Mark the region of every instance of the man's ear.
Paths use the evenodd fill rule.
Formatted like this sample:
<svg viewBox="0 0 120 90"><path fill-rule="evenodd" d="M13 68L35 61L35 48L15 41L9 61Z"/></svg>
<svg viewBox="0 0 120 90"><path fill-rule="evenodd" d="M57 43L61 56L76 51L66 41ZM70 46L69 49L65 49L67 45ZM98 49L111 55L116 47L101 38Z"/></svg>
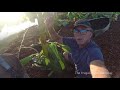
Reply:
<svg viewBox="0 0 120 90"><path fill-rule="evenodd" d="M93 38L93 33L90 33L90 38Z"/></svg>

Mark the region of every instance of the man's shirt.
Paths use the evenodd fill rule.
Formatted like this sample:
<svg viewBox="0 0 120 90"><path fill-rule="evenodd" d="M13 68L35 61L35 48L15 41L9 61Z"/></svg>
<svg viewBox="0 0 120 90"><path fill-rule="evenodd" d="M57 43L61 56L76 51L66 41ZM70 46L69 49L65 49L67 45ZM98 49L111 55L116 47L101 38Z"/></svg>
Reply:
<svg viewBox="0 0 120 90"><path fill-rule="evenodd" d="M87 47L81 48L79 48L79 46L74 38L70 37L64 37L63 40L63 44L68 45L70 47L71 51L70 54L71 52L71 56L69 58L75 65L76 72L75 70L75 72L78 78L92 78L90 71L90 62L94 60L99 60L104 61L102 53L99 47L95 42L91 40L86 46Z"/></svg>

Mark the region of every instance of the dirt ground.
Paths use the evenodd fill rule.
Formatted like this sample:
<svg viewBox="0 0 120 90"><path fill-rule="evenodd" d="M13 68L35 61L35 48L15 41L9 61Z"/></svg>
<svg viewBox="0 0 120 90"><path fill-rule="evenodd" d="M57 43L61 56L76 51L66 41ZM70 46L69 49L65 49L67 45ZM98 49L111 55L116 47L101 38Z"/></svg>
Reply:
<svg viewBox="0 0 120 90"><path fill-rule="evenodd" d="M96 43L100 46L104 56L105 62L106 67L107 67L110 72L112 77L119 77L120 79L120 21L114 21L116 22L112 22L109 30L108 30L103 34L102 35L95 38ZM33 78L41 78L39 77L45 78L49 72L50 71L46 71L42 72L39 68L33 67L32 66L32 62L30 63L29 64L25 66L25 68L32 79ZM25 39L24 44L25 46L29 46L34 43L38 43L39 39L38 40L39 36L38 33L39 35L39 33L36 27L37 26L31 27L27 38ZM14 40L10 45L10 46L5 52L9 53L13 53L13 54L17 52L18 52L18 48L20 44L22 37L23 32L19 34L19 38L17 38L15 42ZM72 36L68 30L69 28L71 31L72 26L73 25L66 27L67 28L61 30L59 34L63 36ZM36 52L32 51L34 50L27 49L22 51L21 52L21 58L22 58ZM74 72L69 73L69 75L73 73ZM36 32L35 30L36 28Z"/></svg>
<svg viewBox="0 0 120 90"><path fill-rule="evenodd" d="M104 56L105 62L105 64L108 69L112 74L112 77L120 77L120 21L116 21L116 22L111 23L110 29L107 31L102 35L96 38L95 40L97 43L101 48Z"/></svg>

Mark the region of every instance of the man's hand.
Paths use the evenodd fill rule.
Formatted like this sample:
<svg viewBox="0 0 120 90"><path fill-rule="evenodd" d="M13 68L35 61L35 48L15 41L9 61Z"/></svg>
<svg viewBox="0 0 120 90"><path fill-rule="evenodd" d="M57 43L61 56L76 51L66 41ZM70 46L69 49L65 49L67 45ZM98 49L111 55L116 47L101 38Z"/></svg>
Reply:
<svg viewBox="0 0 120 90"><path fill-rule="evenodd" d="M90 65L90 69L92 76L92 78L110 78L110 74L108 70L106 68L104 64L105 63L99 60L95 60L91 62Z"/></svg>
<svg viewBox="0 0 120 90"><path fill-rule="evenodd" d="M74 64L73 59L72 61L71 54L70 53L64 52L63 54L66 61L67 61L72 64Z"/></svg>
<svg viewBox="0 0 120 90"><path fill-rule="evenodd" d="M68 54L70 53L64 52L63 54L66 60L70 60L68 58Z"/></svg>

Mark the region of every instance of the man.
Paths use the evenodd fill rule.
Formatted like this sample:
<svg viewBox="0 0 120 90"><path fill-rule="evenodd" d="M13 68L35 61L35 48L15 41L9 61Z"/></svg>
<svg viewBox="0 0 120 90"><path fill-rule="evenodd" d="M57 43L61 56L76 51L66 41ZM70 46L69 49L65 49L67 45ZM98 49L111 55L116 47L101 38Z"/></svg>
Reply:
<svg viewBox="0 0 120 90"><path fill-rule="evenodd" d="M104 64L104 61L102 53L98 45L92 40L93 36L93 29L91 27L90 22L89 24L88 20L79 20L75 22L73 31L74 35L74 37L63 37L58 35L55 31L53 27L54 21L53 23L52 18L48 18L45 23L46 23L48 29L51 36L53 40L59 43L61 43L67 45L71 48L71 52L69 53L64 53L65 58L69 61L73 62L75 65L75 70L76 68L75 74L76 72L76 77L81 78L110 78L110 76L109 72L106 68Z"/></svg>

